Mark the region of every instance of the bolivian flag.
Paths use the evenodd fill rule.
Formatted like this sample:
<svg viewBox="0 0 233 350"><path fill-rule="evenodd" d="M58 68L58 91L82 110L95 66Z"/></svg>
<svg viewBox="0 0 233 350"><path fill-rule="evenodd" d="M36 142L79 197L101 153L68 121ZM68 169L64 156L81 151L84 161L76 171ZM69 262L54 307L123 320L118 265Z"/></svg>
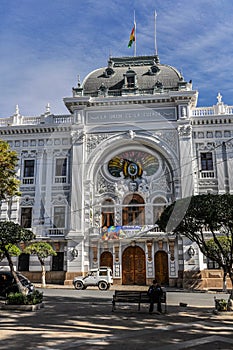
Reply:
<svg viewBox="0 0 233 350"><path fill-rule="evenodd" d="M130 35L128 46L130 48L132 45L134 41L135 43L135 25L134 25Z"/></svg>

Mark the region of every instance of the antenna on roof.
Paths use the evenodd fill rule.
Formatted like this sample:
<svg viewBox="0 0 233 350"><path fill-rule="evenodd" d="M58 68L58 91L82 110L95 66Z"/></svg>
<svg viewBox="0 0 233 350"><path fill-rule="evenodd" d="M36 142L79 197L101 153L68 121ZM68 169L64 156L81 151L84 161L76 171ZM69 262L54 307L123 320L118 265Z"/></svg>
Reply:
<svg viewBox="0 0 233 350"><path fill-rule="evenodd" d="M155 48L154 46L155 52L156 57L158 54L157 42L156 27L156 22L157 14L155 9L154 14L154 44Z"/></svg>

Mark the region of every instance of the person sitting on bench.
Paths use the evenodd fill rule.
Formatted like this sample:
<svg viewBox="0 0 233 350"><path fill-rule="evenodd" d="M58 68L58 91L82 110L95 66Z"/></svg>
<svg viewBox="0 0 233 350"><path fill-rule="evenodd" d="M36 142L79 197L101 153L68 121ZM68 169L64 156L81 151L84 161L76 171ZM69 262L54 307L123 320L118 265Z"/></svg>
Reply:
<svg viewBox="0 0 233 350"><path fill-rule="evenodd" d="M161 298L163 294L163 290L162 288L156 279L154 281L153 279L153 284L149 287L148 292L149 299L150 301L149 312L151 315L154 309L154 303L157 303L157 311L162 314Z"/></svg>

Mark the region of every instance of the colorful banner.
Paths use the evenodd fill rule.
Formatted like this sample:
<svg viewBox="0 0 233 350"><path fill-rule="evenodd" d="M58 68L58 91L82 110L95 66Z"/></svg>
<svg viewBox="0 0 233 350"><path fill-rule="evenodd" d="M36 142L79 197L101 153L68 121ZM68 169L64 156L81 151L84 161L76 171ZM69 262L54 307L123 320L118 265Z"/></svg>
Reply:
<svg viewBox="0 0 233 350"><path fill-rule="evenodd" d="M131 238L140 236L140 233L142 233L145 231L149 232L148 231L148 227L150 226L111 226L109 227L103 227L102 230L102 240L122 239L125 238Z"/></svg>

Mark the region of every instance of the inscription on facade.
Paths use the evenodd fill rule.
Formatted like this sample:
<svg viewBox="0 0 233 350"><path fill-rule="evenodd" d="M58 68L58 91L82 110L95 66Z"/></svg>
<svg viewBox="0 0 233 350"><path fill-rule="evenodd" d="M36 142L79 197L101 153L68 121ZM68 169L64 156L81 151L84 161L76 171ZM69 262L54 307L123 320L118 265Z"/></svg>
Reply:
<svg viewBox="0 0 233 350"><path fill-rule="evenodd" d="M176 120L176 112L175 108L171 108L155 109L148 108L146 109L138 110L116 111L118 112L112 111L90 112L87 113L87 124L108 123L113 122L117 123L137 121L160 121L161 119L172 120Z"/></svg>

